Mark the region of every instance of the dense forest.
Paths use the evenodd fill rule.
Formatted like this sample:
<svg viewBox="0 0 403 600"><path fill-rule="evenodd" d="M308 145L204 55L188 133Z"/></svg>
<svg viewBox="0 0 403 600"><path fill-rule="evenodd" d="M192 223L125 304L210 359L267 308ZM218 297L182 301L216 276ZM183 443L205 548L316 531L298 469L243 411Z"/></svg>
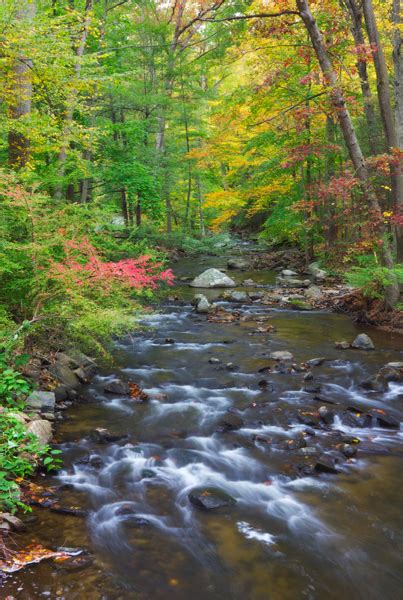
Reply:
<svg viewBox="0 0 403 600"><path fill-rule="evenodd" d="M360 290L363 296L377 301L377 310L397 315L402 308L400 290L403 279L403 69L401 0L117 0L0 0L0 406L0 505L11 511L22 504L14 479L31 474L37 466L14 450L19 445L51 469L59 464L58 451L38 445L34 437L26 437L23 425L6 414L22 406L32 387L27 374L34 358L52 357L69 346L108 361L108 342L135 329L139 316L173 284L172 262L179 256L205 256L233 240L252 239L261 253L290 248L298 251L306 267L314 260L336 280Z"/></svg>

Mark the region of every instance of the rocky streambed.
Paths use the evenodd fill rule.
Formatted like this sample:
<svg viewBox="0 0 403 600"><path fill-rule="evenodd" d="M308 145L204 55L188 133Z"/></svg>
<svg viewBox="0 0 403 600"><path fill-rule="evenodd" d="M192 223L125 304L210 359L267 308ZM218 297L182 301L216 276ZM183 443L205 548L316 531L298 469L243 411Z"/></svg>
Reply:
<svg viewBox="0 0 403 600"><path fill-rule="evenodd" d="M142 331L115 343L116 369L97 374L91 383L78 391L83 401L70 407L56 425L56 441L63 451L64 469L60 474L37 478L33 492L34 510L26 519L29 529L15 540L22 548L33 541L51 549L68 548L82 552L81 560L44 561L6 578L3 588L6 595L18 598L169 599L272 599L365 597L374 598L399 598L401 586L402 516L400 479L403 473L401 424L403 407L402 337L357 326L348 317L327 312L305 296L308 289L337 289L309 272L295 288L296 274L250 269L250 262L227 263L243 257L231 256L182 260L174 267L179 281L170 299L142 321ZM190 282L208 268L217 268L233 281L227 289L189 287ZM310 307L290 303L292 294Z"/></svg>

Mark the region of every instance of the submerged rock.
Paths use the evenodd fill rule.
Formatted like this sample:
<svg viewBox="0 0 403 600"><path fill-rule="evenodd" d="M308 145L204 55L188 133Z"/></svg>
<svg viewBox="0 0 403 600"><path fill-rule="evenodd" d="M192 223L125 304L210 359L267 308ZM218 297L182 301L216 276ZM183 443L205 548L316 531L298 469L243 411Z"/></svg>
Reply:
<svg viewBox="0 0 403 600"><path fill-rule="evenodd" d="M352 341L351 347L355 349L367 350L371 350L376 349L372 340L367 334L363 333L357 336L353 342Z"/></svg>
<svg viewBox="0 0 403 600"><path fill-rule="evenodd" d="M229 277L224 273L214 268L210 268L205 271L194 279L189 285L192 287L208 288L235 287L236 283Z"/></svg>
<svg viewBox="0 0 403 600"><path fill-rule="evenodd" d="M226 413L221 419L218 424L218 430L222 432L233 431L237 430L243 427L244 423L243 419L235 413Z"/></svg>
<svg viewBox="0 0 403 600"><path fill-rule="evenodd" d="M292 353L288 351L275 351L270 353L269 357L274 360L279 361L290 361L294 359L294 357Z"/></svg>
<svg viewBox="0 0 403 600"><path fill-rule="evenodd" d="M248 268L249 264L247 260L243 258L234 258L236 257L228 259L227 264L228 269L235 270L244 270Z"/></svg>
<svg viewBox="0 0 403 600"><path fill-rule="evenodd" d="M93 430L90 435L91 439L100 444L107 443L115 442L125 438L125 435L111 434L108 429L99 427Z"/></svg>
<svg viewBox="0 0 403 600"><path fill-rule="evenodd" d="M197 507L206 510L216 509L235 505L237 500L219 488L209 487L200 487L192 490L188 495L190 502Z"/></svg>
<svg viewBox="0 0 403 600"><path fill-rule="evenodd" d="M342 340L344 341L336 341L335 344L335 348L338 349L349 349L350 347L350 343L346 342L348 341Z"/></svg>
<svg viewBox="0 0 403 600"><path fill-rule="evenodd" d="M234 291L230 293L229 297L230 301L235 302L247 302L249 301L249 297L247 293L243 291Z"/></svg>

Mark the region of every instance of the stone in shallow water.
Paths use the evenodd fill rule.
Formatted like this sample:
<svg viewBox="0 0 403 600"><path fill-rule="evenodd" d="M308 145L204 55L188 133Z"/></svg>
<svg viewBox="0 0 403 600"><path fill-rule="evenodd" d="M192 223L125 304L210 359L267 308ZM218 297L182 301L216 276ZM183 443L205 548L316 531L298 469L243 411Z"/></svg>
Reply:
<svg viewBox="0 0 403 600"><path fill-rule="evenodd" d="M200 487L192 490L188 495L190 502L197 507L206 510L219 509L217 508L232 506L236 504L237 500L219 488L209 487Z"/></svg>
<svg viewBox="0 0 403 600"><path fill-rule="evenodd" d="M247 302L249 301L249 297L247 293L242 291L235 291L230 293L229 300L233 302Z"/></svg>
<svg viewBox="0 0 403 600"><path fill-rule="evenodd" d="M269 353L270 358L277 361L289 361L294 359L294 357L292 353L288 351L277 351Z"/></svg>
<svg viewBox="0 0 403 600"><path fill-rule="evenodd" d="M232 258L228 259L227 264L228 269L237 270L241 270L246 269L250 266L249 265L248 261L242 258Z"/></svg>
<svg viewBox="0 0 403 600"><path fill-rule="evenodd" d="M236 285L234 281L224 273L214 268L210 268L205 271L198 276L190 283L190 287L211 288L216 288L235 287Z"/></svg>
<svg viewBox="0 0 403 600"><path fill-rule="evenodd" d="M363 333L357 336L353 342L352 341L351 347L355 349L368 350L373 350L375 347L373 342L367 334Z"/></svg>
<svg viewBox="0 0 403 600"><path fill-rule="evenodd" d="M228 413L223 416L219 422L218 426L218 430L222 432L230 431L234 431L239 429L243 427L244 423L241 417L234 413Z"/></svg>
<svg viewBox="0 0 403 600"><path fill-rule="evenodd" d="M327 473L331 474L335 474L340 473L336 466L335 459L330 456L322 454L318 459L315 465L315 470L319 472Z"/></svg>
<svg viewBox="0 0 403 600"><path fill-rule="evenodd" d="M348 349L350 348L350 344L346 341L344 340L342 341L336 341L335 344L335 348L338 349Z"/></svg>
<svg viewBox="0 0 403 600"><path fill-rule="evenodd" d="M130 391L128 386L126 383L119 379L114 379L104 385L104 391L111 394L122 395L128 395Z"/></svg>
<svg viewBox="0 0 403 600"><path fill-rule="evenodd" d="M211 306L206 296L205 296L201 294L197 296L200 296L197 302L196 308L196 312L200 314L205 314L209 312Z"/></svg>

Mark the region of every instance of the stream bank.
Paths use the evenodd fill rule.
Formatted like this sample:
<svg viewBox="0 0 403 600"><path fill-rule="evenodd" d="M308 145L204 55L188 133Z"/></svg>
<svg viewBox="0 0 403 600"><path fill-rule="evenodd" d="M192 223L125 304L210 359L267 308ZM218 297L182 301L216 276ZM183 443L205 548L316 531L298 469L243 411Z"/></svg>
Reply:
<svg viewBox="0 0 403 600"><path fill-rule="evenodd" d="M229 256L183 259L174 266L179 282L170 300L142 321L143 330L115 343L116 370L100 372L82 392L83 403L71 406L56 428L56 440L63 451L64 471L56 476L38 477L39 495L48 500L48 506L40 503L26 518L29 531L18 535L21 547L33 540L47 546L85 549L87 560L78 564L43 562L6 579L4 592L17 598L137 598L256 599L271 598L340 598L347 594L372 598L397 597L401 584L399 549L401 545L400 489L402 440L400 428L403 389L400 382L388 381L382 390L361 387L388 363L402 361L401 337L354 324L346 317L321 310L303 311L295 307L264 304L260 299L237 302L220 297L222 290L202 290L223 312L240 314L239 319L208 321L208 316L195 314L191 301L196 291L188 286L189 280L208 267L225 268ZM273 293L277 273L251 270L227 272L236 279L235 292L251 292L242 282L249 279L265 287L252 290ZM360 332L369 334L376 348L370 351L335 347L335 340L353 341ZM136 383L149 398L141 403L126 389L112 386L118 380ZM293 360L272 360L272 352L291 352ZM48 509L53 499L68 510L63 514Z"/></svg>

